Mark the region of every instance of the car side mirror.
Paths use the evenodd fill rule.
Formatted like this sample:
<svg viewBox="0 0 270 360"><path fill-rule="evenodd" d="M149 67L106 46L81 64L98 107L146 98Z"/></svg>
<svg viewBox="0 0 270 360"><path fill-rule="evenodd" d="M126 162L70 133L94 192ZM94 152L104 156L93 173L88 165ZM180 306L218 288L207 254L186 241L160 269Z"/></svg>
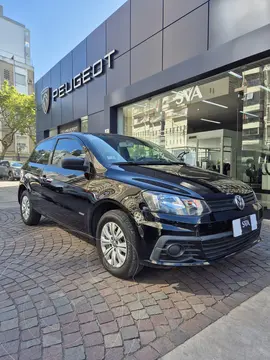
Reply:
<svg viewBox="0 0 270 360"><path fill-rule="evenodd" d="M89 166L86 164L85 159L77 157L72 157L74 158L64 158L61 163L62 167L65 169L81 171L85 172L89 171Z"/></svg>

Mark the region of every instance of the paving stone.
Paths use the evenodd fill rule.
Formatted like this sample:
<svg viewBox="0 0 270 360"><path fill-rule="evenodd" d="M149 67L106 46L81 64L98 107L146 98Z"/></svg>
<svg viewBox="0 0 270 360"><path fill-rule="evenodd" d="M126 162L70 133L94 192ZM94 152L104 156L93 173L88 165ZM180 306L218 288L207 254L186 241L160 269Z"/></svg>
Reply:
<svg viewBox="0 0 270 360"><path fill-rule="evenodd" d="M58 322L57 324L51 325L44 328L42 328L42 333L45 334L52 333L60 330L60 325ZM32 331L32 329L31 329L27 331Z"/></svg>
<svg viewBox="0 0 270 360"><path fill-rule="evenodd" d="M128 303L127 305L130 311L138 310L143 309L143 306L141 302L140 301L136 301L134 302Z"/></svg>
<svg viewBox="0 0 270 360"><path fill-rule="evenodd" d="M40 319L40 323L42 327L46 327L54 325L59 323L59 319L56 315L53 315Z"/></svg>
<svg viewBox="0 0 270 360"><path fill-rule="evenodd" d="M128 340L124 341L124 354L127 355L131 354L135 352L140 349L141 346L140 341L139 339L131 339L133 340Z"/></svg>
<svg viewBox="0 0 270 360"><path fill-rule="evenodd" d="M137 327L134 324L133 326L129 326L121 328L120 330L123 340L127 340L137 338L139 335Z"/></svg>
<svg viewBox="0 0 270 360"><path fill-rule="evenodd" d="M13 355L11 354L16 354L18 352L19 346L19 340L15 340L10 342L9 342L2 344L1 343L0 350L0 357L5 355L10 354L11 357ZM12 357L11 358L12 360Z"/></svg>
<svg viewBox="0 0 270 360"><path fill-rule="evenodd" d="M151 347L153 347L159 354L164 355L171 351L175 347L173 343L166 337L161 337L163 338L160 338L151 343Z"/></svg>
<svg viewBox="0 0 270 360"><path fill-rule="evenodd" d="M30 348L34 346L42 344L41 343L41 342L40 338L34 338L36 339L32 339L27 341L21 342L21 349L23 349Z"/></svg>
<svg viewBox="0 0 270 360"><path fill-rule="evenodd" d="M2 320L1 325L0 327L1 331L5 331L13 329L18 327L18 318L14 318L14 319L3 321Z"/></svg>
<svg viewBox="0 0 270 360"><path fill-rule="evenodd" d="M39 344L38 346L34 346L28 349L21 350L19 355L19 359L22 360L40 360L41 358L41 347Z"/></svg>
<svg viewBox="0 0 270 360"><path fill-rule="evenodd" d="M213 308L210 307L206 309L203 313L203 315L207 316L208 317L212 320L215 321L219 319L219 318L223 316L223 314Z"/></svg>
<svg viewBox="0 0 270 360"><path fill-rule="evenodd" d="M63 356L63 352L62 345L55 345L48 348L44 348L43 351L43 355L42 359L45 360L62 360Z"/></svg>
<svg viewBox="0 0 270 360"><path fill-rule="evenodd" d="M168 323L168 319L167 321L166 317L162 314L158 315L153 315L150 317L152 322L154 326L154 327L162 325L167 325Z"/></svg>
<svg viewBox="0 0 270 360"><path fill-rule="evenodd" d="M64 343L64 347L67 348L78 346L83 344L83 340L80 332L75 332L73 333L67 334L63 336Z"/></svg>
<svg viewBox="0 0 270 360"><path fill-rule="evenodd" d="M144 320L140 320L137 322L137 326L139 331L148 331L154 329L153 324L150 319L142 319Z"/></svg>
<svg viewBox="0 0 270 360"><path fill-rule="evenodd" d="M162 314L162 310L161 309L158 305L153 305L155 306L148 306L146 309L146 310L149 315L153 315Z"/></svg>
<svg viewBox="0 0 270 360"><path fill-rule="evenodd" d="M123 359L124 355L124 353L123 348L117 347L118 348L113 348L107 349L105 357L105 360L118 360Z"/></svg>
<svg viewBox="0 0 270 360"><path fill-rule="evenodd" d="M58 315L62 315L67 314L73 312L73 308L69 303L68 305L60 306L62 307L57 307L57 309L56 310Z"/></svg>
<svg viewBox="0 0 270 360"><path fill-rule="evenodd" d="M141 331L140 334L140 338L142 346L148 345L150 343L156 339L156 335L155 331Z"/></svg>
<svg viewBox="0 0 270 360"><path fill-rule="evenodd" d="M178 328L177 330L174 330L168 333L167 332L167 336L170 340L175 346L178 346L185 342L189 337L188 334L182 331Z"/></svg>
<svg viewBox="0 0 270 360"><path fill-rule="evenodd" d="M102 324L110 322L114 320L114 316L112 312L111 311L107 311L102 313L97 314L97 319L100 325L101 324Z"/></svg>
<svg viewBox="0 0 270 360"><path fill-rule="evenodd" d="M58 331L57 332L45 334L43 334L43 347L49 347L53 345L60 344L62 341L61 337L61 333L62 332Z"/></svg>
<svg viewBox="0 0 270 360"><path fill-rule="evenodd" d="M84 342L86 346L91 346L103 344L103 337L101 333L99 332L91 334L89 334L84 336Z"/></svg>
<svg viewBox="0 0 270 360"><path fill-rule="evenodd" d="M0 344L3 344L7 342L19 339L19 329L15 328L15 329L8 330L1 332L0 333Z"/></svg>
<svg viewBox="0 0 270 360"><path fill-rule="evenodd" d="M160 355L155 349L148 345L148 346L145 347L141 349L134 354L135 358L139 360L155 360L159 358L160 356Z"/></svg>
<svg viewBox="0 0 270 360"><path fill-rule="evenodd" d="M105 351L104 346L97 345L99 346L92 346L91 348L87 348L85 349L86 355L86 359L89 360L103 360L105 353Z"/></svg>
<svg viewBox="0 0 270 360"><path fill-rule="evenodd" d="M134 321L132 317L130 316L132 315L128 315L126 316L125 316L117 318L117 322L119 327L121 328L127 326L133 325L134 323Z"/></svg>
<svg viewBox="0 0 270 360"><path fill-rule="evenodd" d="M143 309L141 310L132 311L131 313L131 316L136 320L141 320L149 318L149 316L145 309Z"/></svg>
<svg viewBox="0 0 270 360"><path fill-rule="evenodd" d="M181 315L182 316L184 320L189 320L195 316L196 314L194 310L192 309L193 310L189 309L191 310L182 310L180 311Z"/></svg>
<svg viewBox="0 0 270 360"><path fill-rule="evenodd" d="M147 298L149 299L141 300L142 305L145 307L156 305L157 305L157 301L153 298Z"/></svg>
<svg viewBox="0 0 270 360"><path fill-rule="evenodd" d="M84 346L81 345L79 346L65 349L64 352L64 359L67 360L85 360L86 356L85 353Z"/></svg>
<svg viewBox="0 0 270 360"><path fill-rule="evenodd" d="M87 323L81 325L81 331L82 335L85 335L90 334L95 332L99 332L99 328L100 329L96 321L91 322Z"/></svg>
<svg viewBox="0 0 270 360"><path fill-rule="evenodd" d="M128 315L130 314L130 311L127 306L123 305L124 306L120 306L112 309L112 312L115 318L116 318Z"/></svg>
<svg viewBox="0 0 270 360"><path fill-rule="evenodd" d="M7 311L3 311L6 309L3 309L0 313L0 321L3 321L13 319L17 317L17 311L15 310Z"/></svg>
<svg viewBox="0 0 270 360"><path fill-rule="evenodd" d="M117 334L113 334L105 335L104 338L105 346L107 349L117 347L122 346L123 342L120 334L118 332Z"/></svg>
<svg viewBox="0 0 270 360"><path fill-rule="evenodd" d="M93 305L92 306L93 310L96 314L104 312L109 311L109 309L108 305L104 302L99 304Z"/></svg>
<svg viewBox="0 0 270 360"><path fill-rule="evenodd" d="M206 311L206 306L203 304L199 304L197 305L192 305L193 310L197 313L202 313L205 309Z"/></svg>
<svg viewBox="0 0 270 360"><path fill-rule="evenodd" d="M89 312L85 314L80 314L78 315L79 323L81 324L93 321L96 319L95 314L93 312Z"/></svg>

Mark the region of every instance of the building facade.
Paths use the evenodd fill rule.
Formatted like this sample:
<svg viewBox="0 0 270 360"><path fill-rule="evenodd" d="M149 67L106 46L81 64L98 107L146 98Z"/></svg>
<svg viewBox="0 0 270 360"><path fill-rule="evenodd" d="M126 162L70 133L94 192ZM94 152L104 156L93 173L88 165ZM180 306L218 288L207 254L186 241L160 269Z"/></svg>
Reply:
<svg viewBox="0 0 270 360"><path fill-rule="evenodd" d="M34 91L34 70L31 64L30 41L30 31L23 25L3 15L3 7L0 5L0 86L6 80L12 85L16 87L19 92L26 94L32 94ZM33 148L33 143L28 135L22 135L17 133L13 143L8 149L5 158L10 160L14 160L18 158L25 159L29 156ZM0 137L4 136L6 131L0 121ZM1 150L1 143L0 145L0 152Z"/></svg>
<svg viewBox="0 0 270 360"><path fill-rule="evenodd" d="M70 131L108 132L136 136L156 143L177 155L188 150L184 160L190 164L226 174L251 184L266 206L270 206L270 0L129 0L95 30L36 83L37 115L37 136L39 140L58 133Z"/></svg>

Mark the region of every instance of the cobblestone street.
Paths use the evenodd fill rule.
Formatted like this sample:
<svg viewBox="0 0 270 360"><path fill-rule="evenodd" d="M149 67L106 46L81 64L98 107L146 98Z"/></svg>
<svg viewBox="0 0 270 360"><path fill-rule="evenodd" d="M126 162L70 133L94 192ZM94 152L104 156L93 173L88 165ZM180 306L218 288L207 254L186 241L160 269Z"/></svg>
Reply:
<svg viewBox="0 0 270 360"><path fill-rule="evenodd" d="M270 222L265 220L262 233L263 242L251 250L214 266L168 270L160 270L145 268L134 281L124 281L113 277L103 269L97 257L95 247L74 235L43 219L38 227L27 227L21 222L18 207L0 209L0 305L1 337L0 358L5 359L36 360L34 359L59 360L108 359L151 360L158 359L243 302L270 284Z"/></svg>

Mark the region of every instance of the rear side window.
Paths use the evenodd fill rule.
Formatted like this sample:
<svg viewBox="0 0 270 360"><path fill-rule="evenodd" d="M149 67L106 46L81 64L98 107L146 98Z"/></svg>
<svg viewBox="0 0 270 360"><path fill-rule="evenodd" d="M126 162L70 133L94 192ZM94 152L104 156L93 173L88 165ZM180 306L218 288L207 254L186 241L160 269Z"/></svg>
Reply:
<svg viewBox="0 0 270 360"><path fill-rule="evenodd" d="M37 146L31 155L29 161L35 163L47 165L49 162L50 157L52 153L54 147L55 141L54 139L50 139L50 140L43 141L43 142L37 145Z"/></svg>
<svg viewBox="0 0 270 360"><path fill-rule="evenodd" d="M69 158L76 157L85 158L85 150L84 148L78 140L74 139L59 139L55 148L54 154L53 155L52 164L56 166L61 167L61 163L64 158Z"/></svg>

